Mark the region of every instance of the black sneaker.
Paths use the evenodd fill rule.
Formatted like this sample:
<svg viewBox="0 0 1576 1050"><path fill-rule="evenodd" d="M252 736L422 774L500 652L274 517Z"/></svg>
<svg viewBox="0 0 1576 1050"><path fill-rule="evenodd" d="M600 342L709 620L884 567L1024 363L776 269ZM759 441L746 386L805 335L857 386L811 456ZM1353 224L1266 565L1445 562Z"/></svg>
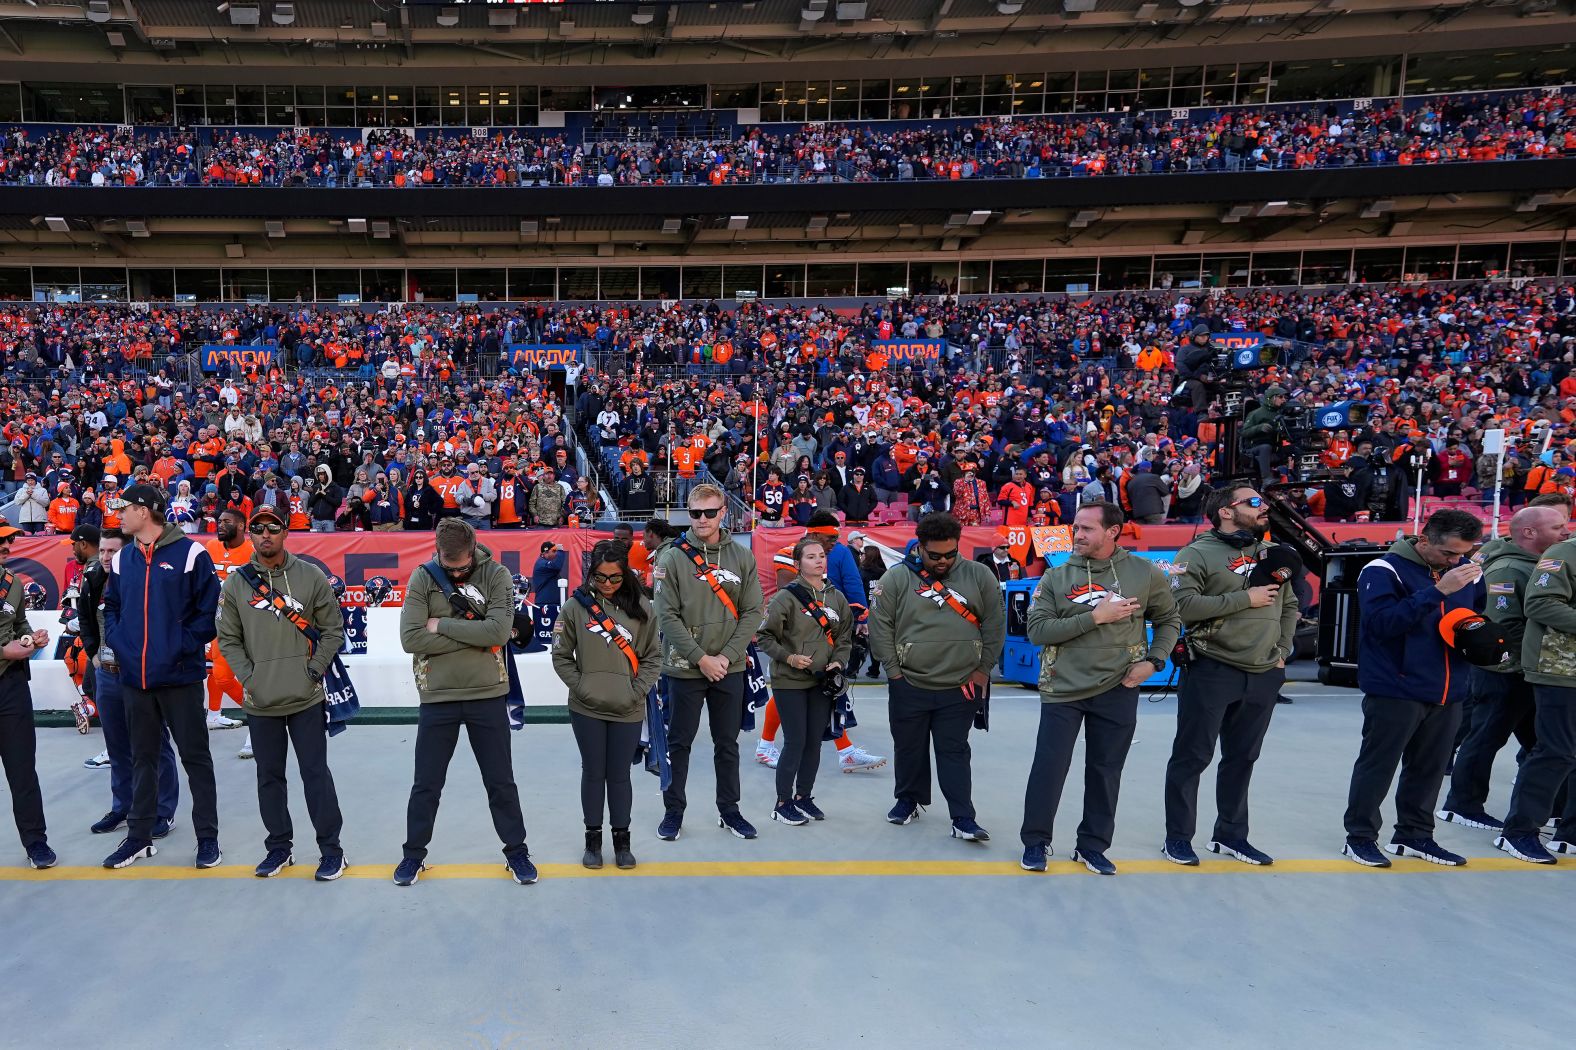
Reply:
<svg viewBox="0 0 1576 1050"><path fill-rule="evenodd" d="M1502 821L1482 811L1472 812L1466 812L1447 809L1441 809L1435 812L1435 817L1441 821L1453 823L1481 830L1502 831L1504 826Z"/></svg>
<svg viewBox="0 0 1576 1050"><path fill-rule="evenodd" d="M516 883L522 885L531 885L538 881L539 874L535 866L530 859L528 853L523 850L514 854L506 855L505 866Z"/></svg>
<svg viewBox="0 0 1576 1050"><path fill-rule="evenodd" d="M1389 868L1392 864L1379 848L1376 840L1360 840L1348 839L1342 849L1342 854L1360 865L1373 868Z"/></svg>
<svg viewBox="0 0 1576 1050"><path fill-rule="evenodd" d="M293 855L289 849L272 849L267 854L264 859L254 870L254 876L261 878L272 878L279 874L284 868L293 865Z"/></svg>
<svg viewBox="0 0 1576 1050"><path fill-rule="evenodd" d="M1422 859L1441 866L1464 867L1467 863L1466 858L1443 849L1431 838L1417 838L1419 839L1393 840L1386 848L1392 855Z"/></svg>
<svg viewBox="0 0 1576 1050"><path fill-rule="evenodd" d="M794 802L784 801L778 803L770 815L770 819L792 826L803 826L809 822L809 818L799 810Z"/></svg>
<svg viewBox="0 0 1576 1050"><path fill-rule="evenodd" d="M1257 849L1244 839L1220 839L1211 841L1207 847L1211 853L1228 855L1239 861L1252 866L1272 866L1274 862L1270 856Z"/></svg>
<svg viewBox="0 0 1576 1050"><path fill-rule="evenodd" d="M815 803L812 797L796 797L793 802L794 807L800 812L814 821L822 821L826 819L825 814Z"/></svg>
<svg viewBox="0 0 1576 1050"><path fill-rule="evenodd" d="M1565 855L1576 854L1576 842L1574 842L1559 838L1553 838L1547 844L1547 849L1553 854L1561 854Z"/></svg>
<svg viewBox="0 0 1576 1050"><path fill-rule="evenodd" d="M340 878L348 869L348 864L343 854L329 856L323 856L314 874L314 880L320 882L334 881Z"/></svg>
<svg viewBox="0 0 1576 1050"><path fill-rule="evenodd" d="M899 798L887 815L888 822L897 825L906 825L914 821L923 810L922 806L907 798Z"/></svg>
<svg viewBox="0 0 1576 1050"><path fill-rule="evenodd" d="M1543 845L1539 836L1534 834L1523 836L1498 836L1494 841L1494 846L1516 859L1535 864L1551 865L1557 863L1557 858Z"/></svg>
<svg viewBox="0 0 1576 1050"><path fill-rule="evenodd" d="M1113 876L1117 874L1117 867L1100 852L1089 850L1075 850L1072 855L1072 860L1083 863L1088 870L1096 874L1108 876Z"/></svg>
<svg viewBox="0 0 1576 1050"><path fill-rule="evenodd" d="M658 838L665 841L675 841L680 838L683 820L683 811L670 809L666 812L658 830Z"/></svg>
<svg viewBox="0 0 1576 1050"><path fill-rule="evenodd" d="M128 867L137 860L154 856L158 852L150 840L126 838L120 844L103 862L103 868L116 869Z"/></svg>
<svg viewBox="0 0 1576 1050"><path fill-rule="evenodd" d="M107 834L116 831L126 823L126 814L109 811L101 819L90 826L91 834Z"/></svg>
<svg viewBox="0 0 1576 1050"><path fill-rule="evenodd" d="M1040 843L1025 847L1019 866L1025 871L1038 872L1046 872L1048 857L1052 851L1048 845Z"/></svg>
<svg viewBox="0 0 1576 1050"><path fill-rule="evenodd" d="M167 819L161 818L155 820L151 833L151 837L156 840L162 839L168 836L177 825L175 818L173 817Z"/></svg>
<svg viewBox="0 0 1576 1050"><path fill-rule="evenodd" d="M1163 844L1162 856L1173 863L1184 866L1198 866L1200 862L1198 857L1188 840L1179 838L1166 838Z"/></svg>
<svg viewBox="0 0 1576 1050"><path fill-rule="evenodd" d="M987 842L990 838L989 833L972 818L960 818L952 822L950 833L951 837L972 842Z"/></svg>
<svg viewBox="0 0 1576 1050"><path fill-rule="evenodd" d="M738 811L719 814L719 828L725 828L737 837L747 840L754 840L757 836L757 831Z"/></svg>
<svg viewBox="0 0 1576 1050"><path fill-rule="evenodd" d="M203 838L198 840L195 859L195 866L199 869L208 869L216 867L223 861L217 838Z"/></svg>
<svg viewBox="0 0 1576 1050"><path fill-rule="evenodd" d="M410 886L415 884L419 879L420 872L426 870L426 866L421 861L405 857L396 867L393 874L393 883L398 886Z"/></svg>
<svg viewBox="0 0 1576 1050"><path fill-rule="evenodd" d="M26 851L31 869L42 870L52 868L58 863L58 855L43 841L38 841L28 846Z"/></svg>

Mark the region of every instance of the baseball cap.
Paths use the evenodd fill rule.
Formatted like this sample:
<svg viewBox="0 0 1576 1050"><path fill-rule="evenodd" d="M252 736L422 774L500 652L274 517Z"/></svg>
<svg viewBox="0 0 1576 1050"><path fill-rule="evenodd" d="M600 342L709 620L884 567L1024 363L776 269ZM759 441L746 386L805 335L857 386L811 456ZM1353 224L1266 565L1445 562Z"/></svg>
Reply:
<svg viewBox="0 0 1576 1050"><path fill-rule="evenodd" d="M1301 558L1291 547L1283 544L1275 544L1266 549L1249 574L1248 580L1249 586L1276 585L1285 584L1303 570Z"/></svg>
<svg viewBox="0 0 1576 1050"><path fill-rule="evenodd" d="M0 521L0 541L8 540L24 534L22 530L8 522Z"/></svg>
<svg viewBox="0 0 1576 1050"><path fill-rule="evenodd" d="M1510 647L1503 627L1467 609L1453 609L1440 619L1439 631L1445 642L1472 665L1482 667L1495 667L1511 660Z"/></svg>
<svg viewBox="0 0 1576 1050"><path fill-rule="evenodd" d="M289 526L283 516L277 508L271 505L263 505L254 511L249 520L249 524L255 524L265 521L271 521L283 527Z"/></svg>
<svg viewBox="0 0 1576 1050"><path fill-rule="evenodd" d="M152 485L139 483L131 486L123 492L120 498L128 505L141 506L155 514L163 514L167 506L167 499L165 494Z"/></svg>
<svg viewBox="0 0 1576 1050"><path fill-rule="evenodd" d="M69 536L72 542L85 542L97 545L101 539L101 534L99 528L90 524L83 524L75 527Z"/></svg>
<svg viewBox="0 0 1576 1050"><path fill-rule="evenodd" d="M557 549L556 544L550 541L542 544L540 549L542 553L547 553Z"/></svg>
<svg viewBox="0 0 1576 1050"><path fill-rule="evenodd" d="M850 542L854 540L866 538L864 533L860 531L854 531L849 534L847 538Z"/></svg>

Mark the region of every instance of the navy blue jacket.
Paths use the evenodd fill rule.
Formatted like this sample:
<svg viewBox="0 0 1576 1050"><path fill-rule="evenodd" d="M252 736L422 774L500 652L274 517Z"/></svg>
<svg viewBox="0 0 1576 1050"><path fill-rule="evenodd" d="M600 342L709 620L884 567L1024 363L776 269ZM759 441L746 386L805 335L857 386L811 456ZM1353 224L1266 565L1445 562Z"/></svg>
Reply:
<svg viewBox="0 0 1576 1050"><path fill-rule="evenodd" d="M1481 609L1485 593L1482 581L1446 596L1437 589L1434 573L1418 558L1411 540L1397 540L1385 555L1366 565L1358 575L1359 626L1358 685L1368 695L1402 698L1436 706L1464 700L1467 694L1470 665L1444 643L1438 629L1441 618L1449 609Z"/></svg>
<svg viewBox="0 0 1576 1050"><path fill-rule="evenodd" d="M216 618L220 586L212 560L204 548L186 537L176 525L166 525L149 558L138 543L130 542L114 556L104 594L105 640L116 654L123 682L145 690L200 683L206 679L206 645L216 637Z"/></svg>
<svg viewBox="0 0 1576 1050"><path fill-rule="evenodd" d="M539 604L559 605L559 581L566 577L568 566L568 552L560 548L549 557L539 556L534 565L531 577L531 591Z"/></svg>

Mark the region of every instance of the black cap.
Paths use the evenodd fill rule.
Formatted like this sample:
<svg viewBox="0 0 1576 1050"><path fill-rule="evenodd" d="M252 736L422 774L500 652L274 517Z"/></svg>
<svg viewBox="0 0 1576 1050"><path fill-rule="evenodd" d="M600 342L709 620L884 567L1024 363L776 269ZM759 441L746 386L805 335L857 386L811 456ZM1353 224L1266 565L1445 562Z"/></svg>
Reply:
<svg viewBox="0 0 1576 1050"><path fill-rule="evenodd" d="M151 485L143 483L138 483L129 487L121 494L121 498L126 504L144 507L154 514L163 515L167 506L167 498L165 493Z"/></svg>
<svg viewBox="0 0 1576 1050"><path fill-rule="evenodd" d="M1275 544L1266 549L1249 574L1248 580L1249 586L1273 585L1286 584L1304 569L1300 556L1289 546L1282 544Z"/></svg>
<svg viewBox="0 0 1576 1050"><path fill-rule="evenodd" d="M101 540L101 534L99 528L90 524L82 524L75 527L69 536L72 542L85 542L97 546Z"/></svg>
<svg viewBox="0 0 1576 1050"><path fill-rule="evenodd" d="M1466 609L1453 609L1441 619L1439 630L1446 643L1469 663L1479 667L1494 668L1511 661L1510 645L1503 626Z"/></svg>
<svg viewBox="0 0 1576 1050"><path fill-rule="evenodd" d="M283 527L288 527L288 523L278 508L270 504L264 504L253 511L248 523L255 524L265 521L271 521ZM228 509L239 509L226 507Z"/></svg>

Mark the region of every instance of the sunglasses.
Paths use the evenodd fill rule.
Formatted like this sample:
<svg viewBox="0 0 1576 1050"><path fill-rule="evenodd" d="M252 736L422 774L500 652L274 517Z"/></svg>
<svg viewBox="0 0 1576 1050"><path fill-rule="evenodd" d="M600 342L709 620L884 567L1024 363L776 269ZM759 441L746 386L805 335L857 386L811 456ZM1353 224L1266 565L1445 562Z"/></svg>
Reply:
<svg viewBox="0 0 1576 1050"><path fill-rule="evenodd" d="M925 559L932 561L943 561L956 559L960 551L956 547L948 551L939 551L923 550Z"/></svg>
<svg viewBox="0 0 1576 1050"><path fill-rule="evenodd" d="M248 532L253 535L277 535L285 531L283 526L272 522L258 523L249 526Z"/></svg>
<svg viewBox="0 0 1576 1050"><path fill-rule="evenodd" d="M1263 507L1265 502L1263 497L1256 496L1240 500L1235 501L1229 505L1232 506L1246 505L1251 508L1256 509Z"/></svg>
<svg viewBox="0 0 1576 1050"><path fill-rule="evenodd" d="M692 508L689 512L692 518L709 520L717 517L723 512L723 508L719 507L715 508Z"/></svg>
<svg viewBox="0 0 1576 1050"><path fill-rule="evenodd" d="M613 584L621 583L624 576L622 573L609 574L597 573L592 573L592 580L598 583Z"/></svg>

